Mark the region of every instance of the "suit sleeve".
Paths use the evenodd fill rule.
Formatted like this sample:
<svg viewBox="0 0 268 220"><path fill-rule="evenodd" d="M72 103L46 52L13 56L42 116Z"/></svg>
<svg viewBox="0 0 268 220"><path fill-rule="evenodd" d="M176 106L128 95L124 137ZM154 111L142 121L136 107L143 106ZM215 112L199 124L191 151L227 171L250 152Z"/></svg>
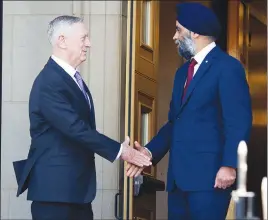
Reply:
<svg viewBox="0 0 268 220"><path fill-rule="evenodd" d="M69 138L77 142L106 159L113 163L120 149L120 143L119 143L100 133L94 129L94 130L86 123L83 121L72 107L66 98L57 86L45 85L40 90L39 103L40 109L43 115L48 122L56 129Z"/></svg>
<svg viewBox="0 0 268 220"><path fill-rule="evenodd" d="M152 161L153 165L156 165L165 155L169 150L170 148L171 137L172 127L172 123L168 122L159 130L159 131L157 134L146 146L151 153L153 158Z"/></svg>
<svg viewBox="0 0 268 220"><path fill-rule="evenodd" d="M168 122L165 123L161 128L157 134L145 147L147 147L150 151L152 155L153 159L152 161L153 165L156 165L165 155L169 150L170 148L172 135L173 129L173 123L172 121L174 117L174 113L173 102L171 99L170 106L170 107L168 115Z"/></svg>
<svg viewBox="0 0 268 220"><path fill-rule="evenodd" d="M252 125L252 118L251 101L248 83L247 82L245 72L241 64L238 61L232 65L228 65L222 73L220 78L219 87L220 100L221 102L225 141L223 151L222 166L237 168L237 156L238 145L241 140L248 142Z"/></svg>

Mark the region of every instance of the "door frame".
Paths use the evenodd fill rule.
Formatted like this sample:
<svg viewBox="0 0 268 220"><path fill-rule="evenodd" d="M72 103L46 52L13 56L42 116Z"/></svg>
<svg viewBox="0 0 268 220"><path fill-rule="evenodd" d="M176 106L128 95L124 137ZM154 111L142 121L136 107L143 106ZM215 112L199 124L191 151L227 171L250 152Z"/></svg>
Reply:
<svg viewBox="0 0 268 220"><path fill-rule="evenodd" d="M126 69L125 104L125 136L129 136L131 141L133 140L134 132L133 133L134 128L133 124L134 116L134 95L135 73L135 52L136 20L136 1L132 0L128 0L127 24L127 37L126 64ZM124 178L123 189L123 219L126 220L132 219L133 213L133 179L128 177L125 175L127 162L124 162L123 174Z"/></svg>
<svg viewBox="0 0 268 220"><path fill-rule="evenodd" d="M0 4L1 6L1 10L0 8L1 14L1 50L2 56L3 57L3 2L2 0ZM0 134L2 134L2 87L3 89L2 82L2 75L3 77L2 71L3 71L1 67L1 74L0 79L1 85L1 89L0 102L1 100L0 107L0 115L1 113L0 120ZM1 63L3 63L3 59L4 58L2 58ZM0 144L0 148L1 146L2 141Z"/></svg>

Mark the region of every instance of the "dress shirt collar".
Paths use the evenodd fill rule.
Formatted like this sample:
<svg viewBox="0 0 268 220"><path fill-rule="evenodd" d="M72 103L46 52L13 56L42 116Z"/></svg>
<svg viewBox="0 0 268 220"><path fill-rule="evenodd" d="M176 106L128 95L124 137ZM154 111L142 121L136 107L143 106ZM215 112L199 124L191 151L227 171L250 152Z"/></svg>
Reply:
<svg viewBox="0 0 268 220"><path fill-rule="evenodd" d="M61 67L73 78L74 78L75 74L77 70L76 70L70 65L61 59L57 57L54 55L52 55L51 58Z"/></svg>
<svg viewBox="0 0 268 220"><path fill-rule="evenodd" d="M207 55L216 45L216 44L217 43L213 42L209 44L199 52L193 57L197 62L200 65Z"/></svg>

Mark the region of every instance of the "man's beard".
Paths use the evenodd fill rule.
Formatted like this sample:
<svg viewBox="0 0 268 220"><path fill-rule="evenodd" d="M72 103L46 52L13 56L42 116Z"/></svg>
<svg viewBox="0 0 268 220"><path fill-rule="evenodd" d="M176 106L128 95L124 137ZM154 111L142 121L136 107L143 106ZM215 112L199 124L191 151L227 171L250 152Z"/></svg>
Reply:
<svg viewBox="0 0 268 220"><path fill-rule="evenodd" d="M178 53L187 60L190 60L195 54L195 45L193 41L190 36L189 34L188 36L184 36L182 40L178 40L178 38L175 42L175 44L178 45Z"/></svg>

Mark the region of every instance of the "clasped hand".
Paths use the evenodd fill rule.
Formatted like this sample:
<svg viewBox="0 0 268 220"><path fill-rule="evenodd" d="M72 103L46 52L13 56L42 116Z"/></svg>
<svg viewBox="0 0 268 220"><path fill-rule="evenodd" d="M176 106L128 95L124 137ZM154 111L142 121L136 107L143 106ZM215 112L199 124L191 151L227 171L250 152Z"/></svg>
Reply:
<svg viewBox="0 0 268 220"><path fill-rule="evenodd" d="M136 149L130 148L138 154L139 152L139 157L141 157L144 161L143 157L146 158L147 161L145 161L150 163L147 165L148 163L145 165L141 166L141 164L135 162L139 162L137 160L129 161L128 162L126 169L126 175L129 177L134 177L138 176L142 172L146 165L147 167L153 163L151 163L152 157L150 153L147 149L143 147L136 141L134 144L134 148ZM133 156L134 160L135 159L137 158Z"/></svg>
<svg viewBox="0 0 268 220"><path fill-rule="evenodd" d="M140 173L146 166L150 166L152 164L151 161L151 157L145 154L139 149L142 147L138 148L136 146L136 149L132 148L129 144L130 140L128 136L122 144L122 148L121 159L128 162L128 169L135 170L139 171L141 169ZM131 163L131 167L130 165Z"/></svg>

